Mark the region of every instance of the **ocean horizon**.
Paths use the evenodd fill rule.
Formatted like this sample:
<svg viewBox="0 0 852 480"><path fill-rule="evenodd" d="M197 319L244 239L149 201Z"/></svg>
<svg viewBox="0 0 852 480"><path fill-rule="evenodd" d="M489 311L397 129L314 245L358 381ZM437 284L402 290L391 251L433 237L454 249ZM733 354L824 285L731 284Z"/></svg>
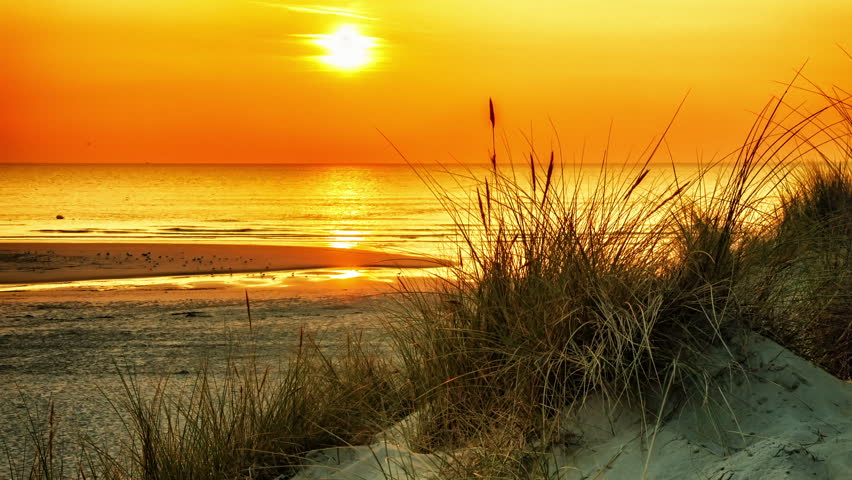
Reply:
<svg viewBox="0 0 852 480"><path fill-rule="evenodd" d="M119 242L266 244L322 246L375 249L431 249L428 245L442 241L451 229L451 223L440 205L410 167L403 165L361 166L285 165L36 164L0 166L0 242Z"/></svg>
<svg viewBox="0 0 852 480"><path fill-rule="evenodd" d="M463 199L474 193L475 183L491 174L489 168L458 165L448 169L437 165L414 168L403 164L339 165L260 164L250 165L202 164L3 164L0 168L0 242L77 242L250 244L337 247L436 255L445 254L448 243L457 239L454 221L439 199L442 194ZM647 183L663 185L673 178L671 165L653 164ZM592 189L600 171L600 165L579 166L581 182ZM679 164L676 171L685 178L698 172L698 164ZM607 169L607 173L630 175L631 166L618 165ZM529 167L514 170L521 184L529 174ZM436 183L423 181L424 172L441 187L438 197L433 191Z"/></svg>

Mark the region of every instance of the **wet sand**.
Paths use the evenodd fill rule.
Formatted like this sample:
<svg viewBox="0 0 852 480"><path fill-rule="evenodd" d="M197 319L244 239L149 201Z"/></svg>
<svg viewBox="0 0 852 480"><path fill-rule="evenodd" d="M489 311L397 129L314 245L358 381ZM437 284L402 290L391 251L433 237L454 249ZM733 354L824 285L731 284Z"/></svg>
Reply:
<svg viewBox="0 0 852 480"><path fill-rule="evenodd" d="M396 268L417 268L438 266L439 261L425 257L361 250L315 247L252 245L104 243L0 243L0 284L22 284L101 279L132 278L187 275L244 273L324 268L387 267Z"/></svg>

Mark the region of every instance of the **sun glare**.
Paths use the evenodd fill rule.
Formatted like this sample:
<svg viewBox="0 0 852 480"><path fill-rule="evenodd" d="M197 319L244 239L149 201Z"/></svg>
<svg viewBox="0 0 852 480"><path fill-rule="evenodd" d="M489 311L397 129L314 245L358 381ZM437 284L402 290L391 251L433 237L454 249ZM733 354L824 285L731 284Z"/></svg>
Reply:
<svg viewBox="0 0 852 480"><path fill-rule="evenodd" d="M328 275L327 278L332 279L345 279L356 278L362 276L362 273L356 270L335 270L333 273Z"/></svg>
<svg viewBox="0 0 852 480"><path fill-rule="evenodd" d="M365 232L346 230L335 230L331 232L337 236L328 237L329 242L328 246L335 248L346 249L350 249L355 248L366 239Z"/></svg>
<svg viewBox="0 0 852 480"><path fill-rule="evenodd" d="M362 69L372 61L372 50L376 44L376 39L360 34L355 25L347 24L339 27L334 33L326 35L319 35L313 43L326 49L327 54L317 58L320 62L339 70L349 71Z"/></svg>

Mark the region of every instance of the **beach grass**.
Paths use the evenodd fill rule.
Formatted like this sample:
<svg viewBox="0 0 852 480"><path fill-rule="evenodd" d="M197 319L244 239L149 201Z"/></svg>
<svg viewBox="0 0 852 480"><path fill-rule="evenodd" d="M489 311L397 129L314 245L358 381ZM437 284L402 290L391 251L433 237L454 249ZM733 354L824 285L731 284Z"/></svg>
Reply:
<svg viewBox="0 0 852 480"><path fill-rule="evenodd" d="M753 285L743 291L743 296L763 295L754 304L761 306L755 316L755 327L762 333L842 379L849 380L852 376L852 272L852 176L847 163L823 163L802 169L785 187L775 217L774 233L754 243L756 261L754 278L761 286Z"/></svg>
<svg viewBox="0 0 852 480"><path fill-rule="evenodd" d="M404 285L399 327L393 332L408 380L416 394L420 423L413 445L425 452L462 451L452 462L458 478L542 478L540 452L563 440L560 425L593 394L614 408L637 408L644 414L646 430L654 430L667 403L715 390L704 353L715 346L727 349L733 364L741 353L728 345L755 326L842 378L848 378L849 354L849 150L841 149L841 161L833 165L816 145L848 141L849 116L839 118L840 132L818 121L819 115L849 108L842 99L831 98L817 113L803 114L786 106L785 94L765 106L739 151L693 178L677 178L665 187L644 188L648 167L664 138L650 148L641 167L627 165L618 173L604 166L589 191L581 191L580 183L550 151L541 164L533 151L526 172L499 167L496 152L491 154L492 171L469 199L443 197L447 211L453 214L462 247L456 266L432 288L416 284ZM797 251L784 253L801 265L792 278L776 254L791 247ZM802 174L800 163L810 155L817 156L820 167ZM426 171L421 174L440 196L444 192ZM773 311L755 323L747 312ZM706 174L714 168L722 172L711 182ZM773 291L768 295L756 295L748 289ZM784 295L791 286L799 291L797 296Z"/></svg>
<svg viewBox="0 0 852 480"><path fill-rule="evenodd" d="M324 346L302 331L297 345L283 355L280 363L259 364L250 335L231 344L232 351L225 365L200 364L194 379L187 381L181 376L164 376L152 382L117 367L116 373L124 388L124 396L108 399L124 427L125 432L116 432L114 444L96 444L81 438L77 464L68 464L55 442L56 432L51 401L46 412L34 408L26 411L31 439L32 458L8 458L8 474L17 479L94 478L118 479L267 478L288 478L306 462L305 453L317 449L366 443L382 430L411 412L410 404L385 354L357 337L348 337L340 348Z"/></svg>
<svg viewBox="0 0 852 480"><path fill-rule="evenodd" d="M825 105L810 114L788 106L785 94L765 105L739 150L686 179L674 172L666 185L652 184L649 172L663 150L668 129L644 152L642 161L615 169L606 159L592 183L579 181L580 170L560 160L559 151L529 152L528 166L503 165L493 140L489 171L467 198L451 198L425 169L416 169L453 217L459 237L457 261L438 277L419 281L402 279L396 308L386 313L391 352L381 351L354 335L340 352L328 352L305 335L277 369L258 364L249 349L222 368L202 365L193 383L177 389L168 377L150 387L122 371L125 396L111 401L126 428L126 442L117 450L90 444L72 475L81 478L290 478L317 448L370 444L381 433L406 417L405 440L414 452L438 453L444 478L545 478L554 472L549 447L572 442L564 424L593 398L613 409L632 409L641 414L651 452L656 431L674 402L706 401L717 372L708 368L706 354L710 348L726 349L735 366L742 333L753 330L766 334L841 378L849 378L850 256L852 189L849 102L824 93ZM9 462L15 478L58 478L51 441L52 423L32 420L34 461ZM825 145L841 146L838 159L830 159ZM488 116L494 129L499 119L491 102ZM800 168L811 156L818 161L810 168Z"/></svg>
<svg viewBox="0 0 852 480"><path fill-rule="evenodd" d="M325 351L307 336L303 336L277 374L271 374L271 367L258 365L250 351L242 359L230 361L222 373L206 366L201 368L193 384L185 390L170 388L166 379L152 391L145 389L130 376L121 376L127 393L116 406L118 414L126 415L129 443L123 446L120 457L102 451L101 463L118 478L270 478L293 473L303 461L304 452L329 447L365 443L390 420L398 419L410 411L400 401L399 386L389 364L358 339L349 339L342 351Z"/></svg>

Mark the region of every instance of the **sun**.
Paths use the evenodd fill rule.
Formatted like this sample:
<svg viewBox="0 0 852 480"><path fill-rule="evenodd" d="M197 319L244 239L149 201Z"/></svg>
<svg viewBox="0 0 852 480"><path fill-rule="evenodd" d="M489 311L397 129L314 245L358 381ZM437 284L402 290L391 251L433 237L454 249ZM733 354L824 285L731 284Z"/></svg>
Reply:
<svg viewBox="0 0 852 480"><path fill-rule="evenodd" d="M376 44L376 39L360 34L355 25L346 24L341 26L332 34L317 36L314 43L326 49L327 54L317 58L320 62L339 70L349 71L362 69L372 61L372 50Z"/></svg>

